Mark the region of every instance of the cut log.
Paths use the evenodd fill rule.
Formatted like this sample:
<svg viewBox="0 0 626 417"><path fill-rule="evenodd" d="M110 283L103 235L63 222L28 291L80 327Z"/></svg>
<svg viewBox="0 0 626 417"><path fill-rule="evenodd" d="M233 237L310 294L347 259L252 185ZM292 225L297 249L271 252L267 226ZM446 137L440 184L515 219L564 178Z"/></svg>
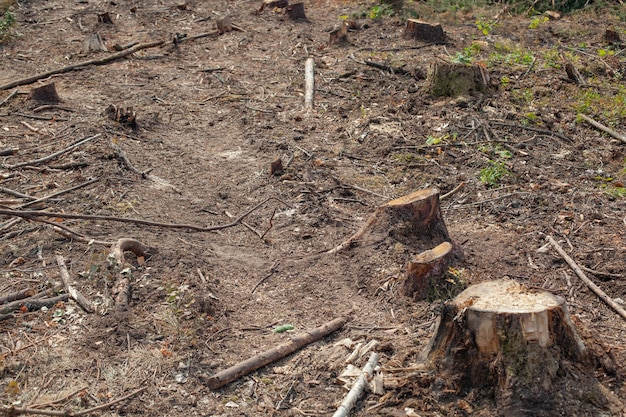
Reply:
<svg viewBox="0 0 626 417"><path fill-rule="evenodd" d="M444 397L453 391L457 396L491 402L497 412L489 415L516 416L597 415L599 409L609 408L614 400L595 379L589 352L579 336L570 318L565 302L562 298L547 292L530 290L512 280L489 281L470 287L444 306L436 332L421 359L439 375L434 380L439 381L430 387ZM576 407L587 407L596 411L576 409Z"/></svg>
<svg viewBox="0 0 626 417"><path fill-rule="evenodd" d="M52 104L59 103L62 101L58 94L56 90L55 83L51 83L46 85L32 89L29 95L29 99L33 100L39 103L43 103Z"/></svg>
<svg viewBox="0 0 626 417"><path fill-rule="evenodd" d="M454 97L462 95L470 95L477 92L484 93L489 93L491 89L491 85L490 78L485 68L479 65L471 66L446 63L432 63L429 68L425 89L428 93L434 96L439 97L443 96Z"/></svg>
<svg viewBox="0 0 626 417"><path fill-rule="evenodd" d="M295 3L291 5L290 5L285 8L287 14L290 19L295 20L308 20L305 14L305 12L304 3Z"/></svg>
<svg viewBox="0 0 626 417"><path fill-rule="evenodd" d="M432 188L417 191L410 194L388 202L378 207L365 223L358 232L328 253L337 253L355 246L373 245L388 239L408 247L415 253L424 251L444 242L452 242L441 213L439 201L439 189ZM457 257L461 257L461 250L454 245L453 253Z"/></svg>
<svg viewBox="0 0 626 417"><path fill-rule="evenodd" d="M446 43L446 36L441 24L432 24L416 19L407 19L407 25L406 25L404 37L408 39L414 39L430 43Z"/></svg>
<svg viewBox="0 0 626 417"><path fill-rule="evenodd" d="M447 290L441 286L448 287L449 282L444 279L453 260L453 245L448 242L444 242L434 248L423 252L415 256L407 263L406 272L406 278L404 284L404 294L416 300L439 298L440 293Z"/></svg>

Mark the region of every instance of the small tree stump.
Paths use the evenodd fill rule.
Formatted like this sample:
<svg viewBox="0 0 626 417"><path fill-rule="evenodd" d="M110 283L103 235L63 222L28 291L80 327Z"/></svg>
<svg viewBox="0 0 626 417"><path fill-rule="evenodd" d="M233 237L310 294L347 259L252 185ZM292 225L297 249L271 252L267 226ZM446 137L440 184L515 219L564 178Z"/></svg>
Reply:
<svg viewBox="0 0 626 417"><path fill-rule="evenodd" d="M388 202L378 207L365 223L358 232L328 253L336 253L357 245L371 245L389 239L402 244L408 247L415 252L420 252L444 242L452 242L441 213L439 201L439 189L432 188L417 191L410 194ZM460 249L454 246L453 252L457 258L461 256Z"/></svg>
<svg viewBox="0 0 626 417"><path fill-rule="evenodd" d="M228 17L223 17L225 18L217 19L216 22L217 28L219 35L223 34L227 32L231 32L233 29L232 23L230 18Z"/></svg>
<svg viewBox="0 0 626 417"><path fill-rule="evenodd" d="M349 23L344 21L339 28L334 30L330 32L329 39L329 46L336 45L342 46L349 45L349 42L347 38Z"/></svg>
<svg viewBox="0 0 626 417"><path fill-rule="evenodd" d="M469 95L475 92L487 93L491 91L490 78L485 69L481 65L471 66L443 63L432 63L429 68L425 89L430 94L437 97L445 96L454 97L461 95Z"/></svg>
<svg viewBox="0 0 626 417"><path fill-rule="evenodd" d="M416 19L407 19L407 25L406 25L404 37L408 39L415 39L430 43L446 43L446 36L441 25L442 24L432 24Z"/></svg>
<svg viewBox="0 0 626 417"><path fill-rule="evenodd" d="M54 104L59 103L62 101L56 90L55 83L51 83L46 85L32 89L29 94L28 98L35 101L39 103Z"/></svg>
<svg viewBox="0 0 626 417"><path fill-rule="evenodd" d="M606 408L612 400L595 379L588 352L571 321L565 302L562 298L547 292L530 290L512 280L489 281L470 287L444 306L436 332L423 355L427 366L433 367L439 375L439 390L470 397L477 402L482 399L495 400L496 415L513 416L595 415L578 408L584 404L588 407Z"/></svg>
<svg viewBox="0 0 626 417"><path fill-rule="evenodd" d="M82 52L86 54L90 52L94 52L107 51L106 45L104 43L101 37L97 32L88 36L83 40L82 47Z"/></svg>
<svg viewBox="0 0 626 417"><path fill-rule="evenodd" d="M425 299L434 293L438 293L442 283L449 283L443 280L447 273L449 265L453 262L453 245L448 242L444 242L430 250L425 251L415 256L407 262L406 273L406 278L404 284L404 291L405 295L413 298L419 300Z"/></svg>
<svg viewBox="0 0 626 417"><path fill-rule="evenodd" d="M285 8L287 14L290 19L295 20L308 20L305 14L305 12L304 3L295 3L290 5Z"/></svg>
<svg viewBox="0 0 626 417"><path fill-rule="evenodd" d="M276 8L284 8L288 6L288 0L264 0L258 10L258 13L261 13L266 7L271 9Z"/></svg>

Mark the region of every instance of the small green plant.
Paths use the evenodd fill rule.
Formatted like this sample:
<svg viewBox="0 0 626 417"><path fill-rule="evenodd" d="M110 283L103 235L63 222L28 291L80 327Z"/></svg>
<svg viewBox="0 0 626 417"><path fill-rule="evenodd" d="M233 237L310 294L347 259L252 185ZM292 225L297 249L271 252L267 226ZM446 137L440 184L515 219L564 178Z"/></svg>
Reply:
<svg viewBox="0 0 626 417"><path fill-rule="evenodd" d="M475 24L478 30L480 31L486 36L490 34L498 24L496 20L488 19L481 15L476 21Z"/></svg>
<svg viewBox="0 0 626 417"><path fill-rule="evenodd" d="M502 178L511 174L506 167L505 163L491 160L489 160L487 166L481 169L479 177L480 181L490 187L497 185Z"/></svg>
<svg viewBox="0 0 626 417"><path fill-rule="evenodd" d="M599 57L603 58L609 56L615 55L615 51L611 50L601 49L600 48L597 52L599 56Z"/></svg>
<svg viewBox="0 0 626 417"><path fill-rule="evenodd" d="M6 10L2 18L0 18L0 44L4 43L15 36L11 28L15 25L15 16L10 10Z"/></svg>
<svg viewBox="0 0 626 417"><path fill-rule="evenodd" d="M549 18L546 16L538 16L531 20L531 21L528 27L528 28L533 30L538 28L540 25L549 21Z"/></svg>
<svg viewBox="0 0 626 417"><path fill-rule="evenodd" d="M474 42L470 45L466 47L461 51L457 52L453 58L452 56L452 62L456 64L466 65L470 65L473 61L475 56L479 54L481 49L479 44Z"/></svg>
<svg viewBox="0 0 626 417"><path fill-rule="evenodd" d="M378 20L384 17L392 16L394 13L393 8L389 5L385 4L382 4L371 7L368 12L367 17L373 20Z"/></svg>
<svg viewBox="0 0 626 417"><path fill-rule="evenodd" d="M504 88L508 87L510 80L507 76L503 76L502 78L501 76L500 83L501 87Z"/></svg>

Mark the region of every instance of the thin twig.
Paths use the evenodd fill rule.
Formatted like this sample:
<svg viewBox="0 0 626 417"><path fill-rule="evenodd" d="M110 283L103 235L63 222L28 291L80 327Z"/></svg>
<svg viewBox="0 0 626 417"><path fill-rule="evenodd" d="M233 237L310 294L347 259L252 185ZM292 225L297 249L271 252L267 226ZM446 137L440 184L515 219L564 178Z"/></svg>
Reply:
<svg viewBox="0 0 626 417"><path fill-rule="evenodd" d="M263 239L268 232L270 231L273 226L273 219L276 212L277 208L275 207L271 217L270 217L269 221L269 225L268 227L260 237L260 239Z"/></svg>
<svg viewBox="0 0 626 417"><path fill-rule="evenodd" d="M276 269L280 262L279 260L276 260L270 269L269 273L256 283L251 292L253 294L260 285L264 282L276 272Z"/></svg>
<svg viewBox="0 0 626 417"><path fill-rule="evenodd" d="M68 189L62 190L54 193L23 204L14 208L18 209L30 206L50 199L76 190L85 187L94 183L100 180L96 178L77 185Z"/></svg>
<svg viewBox="0 0 626 417"><path fill-rule="evenodd" d="M587 116L583 114L579 114L580 117L593 126L598 129L608 134L626 144L626 136L623 135L602 124Z"/></svg>
<svg viewBox="0 0 626 417"><path fill-rule="evenodd" d="M440 196L439 199L442 200L446 199L450 197L456 193L465 186L466 183L464 181L459 184L459 185L449 192L445 194Z"/></svg>
<svg viewBox="0 0 626 417"><path fill-rule="evenodd" d="M40 217L91 220L114 221L112 222L130 223L157 227L177 229L187 229L200 232L207 232L226 229L237 225L247 216L271 200L276 200L288 206L290 206L276 197L268 197L229 223L206 227L202 227L194 225L186 224L164 223L132 218L124 218L112 216L96 215L72 214L60 213L41 211L24 211L5 209L0 209L0 215L15 216L35 220Z"/></svg>
<svg viewBox="0 0 626 417"><path fill-rule="evenodd" d="M4 90L18 86L32 83L40 79L46 78L52 75L60 74L76 70L80 70L91 65L102 65L113 61L132 54L140 50L159 46L165 43L161 40L143 44L136 45L135 47L97 59L90 60L71 65L37 74L33 76L10 82L4 85L0 86L0 90Z"/></svg>
<svg viewBox="0 0 626 417"><path fill-rule="evenodd" d="M6 103L18 93L18 89L15 89L6 97L1 101L0 102L0 106L4 105Z"/></svg>
<svg viewBox="0 0 626 417"><path fill-rule="evenodd" d="M548 130L536 128L534 127L511 123L502 122L498 121L490 120L489 123L496 125L522 129L553 136L555 136L562 139L572 143L575 142L570 138L562 134Z"/></svg>
<svg viewBox="0 0 626 417"><path fill-rule="evenodd" d="M28 166L37 165L42 163L47 162L55 158L71 151L89 141L99 138L102 134L96 134L96 135L83 139L76 143L64 149L52 154L42 158L36 160L24 162L13 165L5 165L5 168L10 169L14 169L19 168L24 166Z"/></svg>
<svg viewBox="0 0 626 417"><path fill-rule="evenodd" d="M591 280L586 276L582 270L577 264L562 248L550 235L546 235L546 238L549 242L574 271L578 276L589 288L593 292L603 301L621 316L622 318L626 319L626 311L610 297Z"/></svg>

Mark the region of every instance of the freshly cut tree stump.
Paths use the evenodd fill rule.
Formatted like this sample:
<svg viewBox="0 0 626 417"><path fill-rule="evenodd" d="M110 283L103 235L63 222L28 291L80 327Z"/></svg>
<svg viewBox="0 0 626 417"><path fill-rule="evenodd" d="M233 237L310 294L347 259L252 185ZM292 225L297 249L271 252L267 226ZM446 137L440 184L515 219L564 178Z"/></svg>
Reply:
<svg viewBox="0 0 626 417"><path fill-rule="evenodd" d="M361 246L372 245L389 239L407 246L415 252L424 251L444 242L452 242L441 213L439 201L439 190L435 188L418 190L410 194L390 201L383 205L378 207L365 223L358 232L328 253L336 253L355 246ZM454 245L455 256L460 256L460 250Z"/></svg>
<svg viewBox="0 0 626 417"><path fill-rule="evenodd" d="M434 288L436 290L444 279L450 265L453 261L453 245L449 242L444 242L434 248L423 252L413 257L408 263L406 269L406 279L404 283L404 294L417 300L421 300L427 298Z"/></svg>
<svg viewBox="0 0 626 417"><path fill-rule="evenodd" d="M30 92L28 98L35 101L39 103L54 104L59 103L62 101L56 90L55 83L51 83L32 89Z"/></svg>
<svg viewBox="0 0 626 417"><path fill-rule="evenodd" d="M571 321L564 299L547 292L530 290L512 280L498 280L472 286L444 306L436 332L422 358L438 375L431 389L447 395L452 392L461 397L467 396L475 401L483 400L492 401L497 413L489 415L517 416L600 415L588 410L610 408L616 400L595 380L589 353Z"/></svg>
<svg viewBox="0 0 626 417"><path fill-rule="evenodd" d="M432 24L416 19L407 19L407 25L406 25L404 37L408 39L415 39L430 43L446 43L446 36L441 24Z"/></svg>
<svg viewBox="0 0 626 417"><path fill-rule="evenodd" d="M285 8L287 14L290 19L295 20L304 20L302 21L308 20L306 16L305 11L304 3L299 2L301 3L295 3L290 5Z"/></svg>
<svg viewBox="0 0 626 417"><path fill-rule="evenodd" d="M349 24L350 23L343 21L341 27L330 32L329 39L329 46L336 45L344 46L350 44L347 37Z"/></svg>
<svg viewBox="0 0 626 417"><path fill-rule="evenodd" d="M432 63L429 67L425 89L430 94L437 97L445 96L454 97L461 95L470 95L475 92L488 93L491 91L491 85L490 78L487 72L483 67L478 65L472 66L443 63Z"/></svg>

